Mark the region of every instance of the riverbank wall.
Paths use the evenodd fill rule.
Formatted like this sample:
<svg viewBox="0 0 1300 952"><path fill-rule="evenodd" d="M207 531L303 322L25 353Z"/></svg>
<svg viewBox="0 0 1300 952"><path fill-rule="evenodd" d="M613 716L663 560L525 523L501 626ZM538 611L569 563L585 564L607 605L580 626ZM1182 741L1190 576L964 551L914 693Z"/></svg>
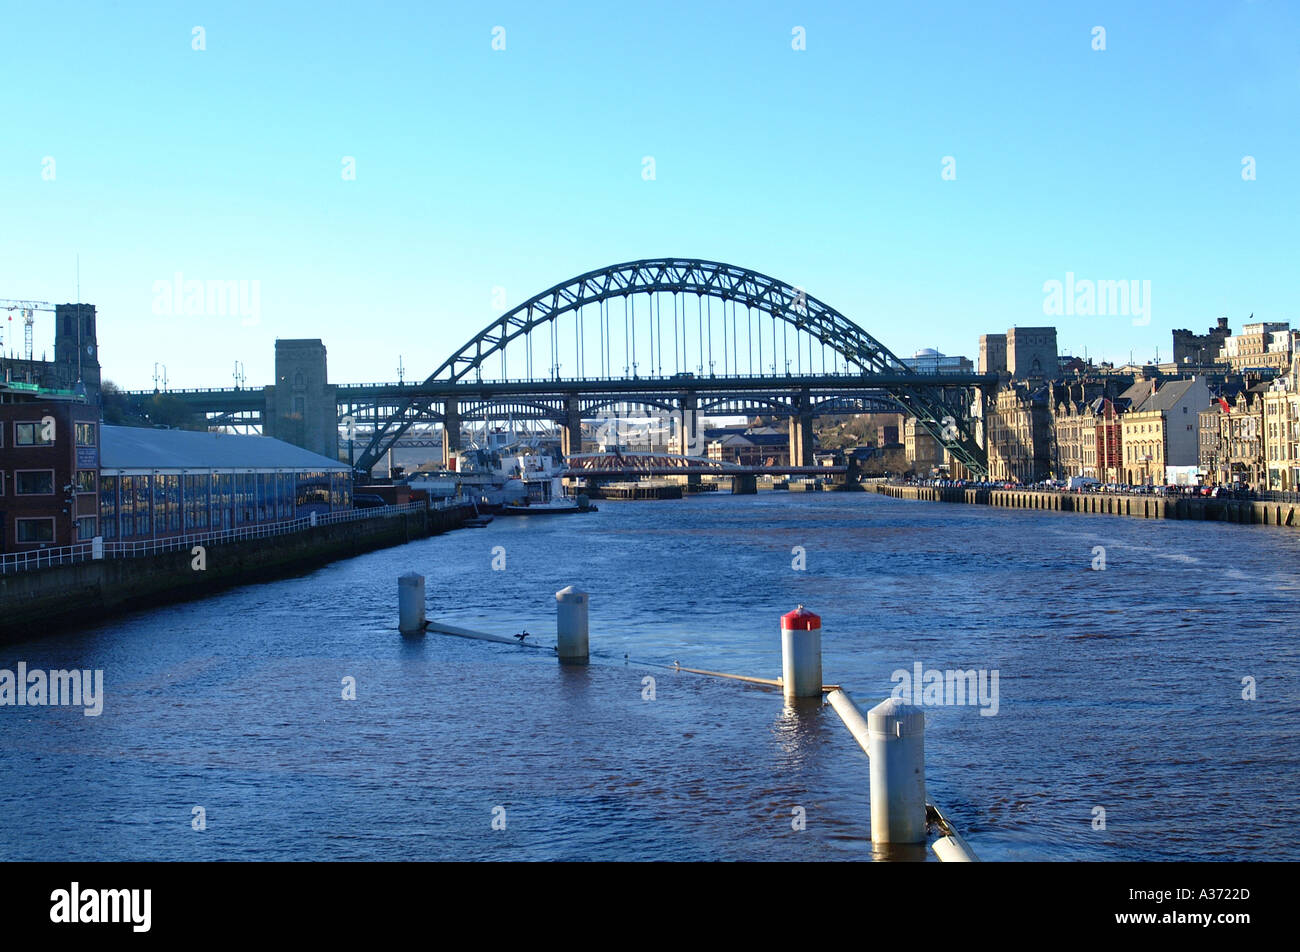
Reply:
<svg viewBox="0 0 1300 952"><path fill-rule="evenodd" d="M0 577L0 644L27 640L75 625L87 625L124 612L205 597L223 589L303 574L324 564L441 533L458 527L473 513L468 506L444 509L427 509L317 526L282 535L203 545L201 559L191 547L148 555L90 560L14 573Z"/></svg>
<svg viewBox="0 0 1300 952"><path fill-rule="evenodd" d="M999 507L1127 516L1141 518L1213 521L1300 528L1300 504L1198 497L1111 494L1107 493L1075 493L896 485L885 483L868 484L868 489L893 498L942 502L990 505Z"/></svg>

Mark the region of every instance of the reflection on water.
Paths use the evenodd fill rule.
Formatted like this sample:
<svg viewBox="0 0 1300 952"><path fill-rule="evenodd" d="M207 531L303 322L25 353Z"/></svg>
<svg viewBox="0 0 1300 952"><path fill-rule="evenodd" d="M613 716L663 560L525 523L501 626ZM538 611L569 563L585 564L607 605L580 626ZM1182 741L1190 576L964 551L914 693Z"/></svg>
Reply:
<svg viewBox="0 0 1300 952"><path fill-rule="evenodd" d="M498 518L487 530L458 532L331 565L302 578L233 590L202 602L144 612L3 652L0 667L104 668L107 698L101 718L57 708L0 708L0 858L870 859L867 759L829 708L785 706L777 691L649 666L672 663L770 678L780 676L779 616L801 602L823 616L824 674L867 705L889 695L895 669L986 669L1000 672L998 715L983 718L975 705L927 710L927 790L983 859L1297 858L1286 832L1297 819L1296 569L1300 535L1289 530L917 503L863 494L770 495L605 505L598 514L555 521ZM524 629L553 644L556 590L573 583L591 593L591 665L562 667L543 651L439 636L404 640L396 633L396 577L409 569L426 574L430 618L509 635ZM207 830L191 829L193 806L205 806ZM792 569L792 547L806 548L807 571ZM506 570L492 571L492 547L505 546ZM1106 570L1090 569L1096 545L1106 547ZM1258 700L1242 700L1243 677L1257 682ZM356 700L342 700L343 678L355 678ZM1095 808L1105 809L1105 829L1094 829Z"/></svg>

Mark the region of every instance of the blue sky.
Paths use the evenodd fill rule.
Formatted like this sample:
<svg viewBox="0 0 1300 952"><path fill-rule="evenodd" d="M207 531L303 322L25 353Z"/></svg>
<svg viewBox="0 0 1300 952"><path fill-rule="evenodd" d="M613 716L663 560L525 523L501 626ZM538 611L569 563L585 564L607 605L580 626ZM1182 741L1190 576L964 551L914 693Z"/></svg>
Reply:
<svg viewBox="0 0 1300 952"><path fill-rule="evenodd" d="M979 333L1055 322L1063 350L1122 360L1168 354L1172 327L1206 328L1219 316L1300 322L1295 290L1300 212L1300 5L1259 2L1172 3L638 4L7 4L1 20L6 80L0 86L0 298L74 301L78 254L83 300L98 305L104 375L127 387L150 386L155 360L166 364L172 387L230 385L234 361L243 361L249 385L271 382L275 337L323 337L335 383L395 379L399 354L410 378L421 378L495 316L494 287L514 304L570 276L614 262L663 255L706 257L749 267L798 285L844 312L902 356L927 346L975 357ZM1043 317L1043 283L1069 273L1085 279L1151 281L1151 324L1139 328L1123 315ZM259 281L260 317L155 314L155 283L183 279ZM4 350L21 346L21 326L4 321ZM36 327L37 353L53 342L49 316ZM1242 180L1242 157L1255 157L1257 180ZM505 27L506 50L492 50L492 27ZM793 27L806 29L806 50L791 49ZM654 156L656 179L642 180L642 157ZM192 50L192 27L203 26L206 50ZM343 156L355 157L355 181L342 178ZM1096 25L1106 28L1106 50L1092 49ZM941 178L943 157L955 159L956 179Z"/></svg>

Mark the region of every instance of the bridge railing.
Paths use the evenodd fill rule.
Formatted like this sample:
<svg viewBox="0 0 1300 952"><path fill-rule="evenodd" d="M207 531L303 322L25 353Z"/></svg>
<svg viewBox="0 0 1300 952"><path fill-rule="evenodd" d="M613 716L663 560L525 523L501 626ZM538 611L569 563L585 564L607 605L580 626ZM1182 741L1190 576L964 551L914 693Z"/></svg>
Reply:
<svg viewBox="0 0 1300 952"><path fill-rule="evenodd" d="M741 373L724 373L712 372L669 375L643 374L585 375L581 377L566 377L540 376L517 378L485 377L481 379L464 377L458 382L468 384L495 384L526 385L549 384L579 385L583 383L642 382L651 385L678 383L687 384L693 381L766 380L821 378L850 381L879 375L872 371L818 372L792 370L788 371ZM377 382L338 384L338 389L359 391L382 389L406 389L419 391L424 385L423 381ZM938 379L949 376L972 376L975 371L942 371L931 374L920 373L899 367L899 375L917 374L925 380ZM172 392L223 392L225 391L199 391L170 391ZM444 380L434 380L434 384L449 382Z"/></svg>
<svg viewBox="0 0 1300 952"><path fill-rule="evenodd" d="M106 542L102 544L102 558L133 558L191 549L195 546L218 545L297 533L314 527L359 521L379 517L392 517L426 510L443 510L457 506L456 500L436 500L427 503L423 501L365 509L357 509L303 517L284 521L187 534L172 537L126 542ZM54 547L0 556L0 576L53 566L79 563L96 559L94 543L89 541L68 546Z"/></svg>

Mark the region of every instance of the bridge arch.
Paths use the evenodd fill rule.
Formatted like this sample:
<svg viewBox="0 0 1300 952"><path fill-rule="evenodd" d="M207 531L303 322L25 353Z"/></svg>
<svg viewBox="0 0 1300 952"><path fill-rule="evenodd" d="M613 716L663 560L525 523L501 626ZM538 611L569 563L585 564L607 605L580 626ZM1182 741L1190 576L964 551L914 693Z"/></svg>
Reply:
<svg viewBox="0 0 1300 952"><path fill-rule="evenodd" d="M476 370L481 371L486 361L519 339L567 314L592 304L642 293L694 294L732 302L771 315L819 339L861 372L905 374L913 371L861 327L835 309L797 287L749 269L710 260L683 258L655 258L623 263L588 272L555 285L507 311L474 336L427 377L424 384L459 381Z"/></svg>
<svg viewBox="0 0 1300 952"><path fill-rule="evenodd" d="M367 472L391 442L419 419L431 419L434 405L440 403L449 426L457 426L461 415L455 408L460 385L511 392L509 368L511 359L526 366L528 385L552 382L578 407L584 382L618 380L647 384L647 389L665 396L690 390L698 376L681 366L696 367L706 378L715 379L713 318L710 310L706 361L702 309L697 307L698 346L694 360L688 360L690 315L684 303L694 294L698 306L707 300L722 301L722 377L771 380L773 390L789 391L804 413L814 412L815 404L799 395L805 355L810 375L815 372L813 342L820 343L824 377L827 349L836 358L834 375L859 389L879 378L881 392L975 472L986 471L985 454L973 437L964 398L912 370L878 340L839 311L797 287L750 269L711 260L688 258L652 258L611 265L570 278L535 295L496 318L441 363L415 390L448 396L418 396L400 403L377 428L355 465ZM650 294L652 303L662 295L672 295L672 349L677 374L663 375L666 349L662 338L648 340L652 374L641 375L637 353L636 296ZM595 304L600 331L598 376L588 375L582 308ZM624 317L623 360L609 348L618 319L611 324L609 302L622 298L631 303L631 351ZM575 372L561 377L559 320L572 314ZM547 337L552 362L543 376L533 373L533 335ZM740 373L738 307L745 308L745 343L749 351L749 374ZM500 357L500 389L483 379L486 365ZM758 373L753 372L754 332L750 312L758 311ZM777 324L781 324L785 375L777 367ZM726 305L732 306L731 342L727 340ZM678 327L678 296L682 294L682 334ZM651 317L654 335L660 334L661 304L659 318ZM796 331L792 358L787 331ZM519 345L527 354L522 362L512 345ZM768 365L763 349L770 342ZM770 317L770 336L763 317Z"/></svg>

